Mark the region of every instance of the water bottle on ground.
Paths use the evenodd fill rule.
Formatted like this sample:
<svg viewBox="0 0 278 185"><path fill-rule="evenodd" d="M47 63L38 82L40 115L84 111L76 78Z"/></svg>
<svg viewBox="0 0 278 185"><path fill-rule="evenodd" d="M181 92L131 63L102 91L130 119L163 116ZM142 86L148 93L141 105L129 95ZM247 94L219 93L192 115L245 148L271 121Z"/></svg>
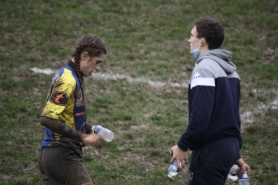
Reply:
<svg viewBox="0 0 278 185"><path fill-rule="evenodd" d="M249 178L246 171L245 171L243 175L241 177L240 176L238 180L239 184L240 185L250 185L249 180Z"/></svg>
<svg viewBox="0 0 278 185"><path fill-rule="evenodd" d="M95 125L97 126L92 126L92 130L99 135L106 141L108 142L112 141L114 137L114 133L108 129L103 127L100 125Z"/></svg>
<svg viewBox="0 0 278 185"><path fill-rule="evenodd" d="M175 161L169 166L168 171L168 177L171 178L172 178L172 177L177 175L179 171L177 165Z"/></svg>

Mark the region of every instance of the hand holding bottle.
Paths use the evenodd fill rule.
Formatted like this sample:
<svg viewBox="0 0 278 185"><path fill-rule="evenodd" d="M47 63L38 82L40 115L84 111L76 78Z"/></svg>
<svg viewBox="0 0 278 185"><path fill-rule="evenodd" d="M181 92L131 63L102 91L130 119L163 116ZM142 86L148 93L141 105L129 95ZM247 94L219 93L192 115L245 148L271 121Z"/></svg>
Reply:
<svg viewBox="0 0 278 185"><path fill-rule="evenodd" d="M188 155L187 151L184 151L179 148L178 145L176 145L171 148L170 153L171 158L170 163L173 163L175 161L177 165L179 171L180 170L181 170L184 165L185 167L185 164L188 164Z"/></svg>
<svg viewBox="0 0 278 185"><path fill-rule="evenodd" d="M238 172L238 175L239 177L243 175L246 170L248 175L250 172L250 168L248 164L246 164L242 158L239 158L236 162L236 163L239 167L240 168Z"/></svg>
<svg viewBox="0 0 278 185"><path fill-rule="evenodd" d="M105 142L101 136L92 132L91 134L82 134L81 139L82 143L89 145L92 145L98 148L100 148L103 144L104 146Z"/></svg>
<svg viewBox="0 0 278 185"><path fill-rule="evenodd" d="M231 168L228 175L228 179L231 179L233 181L238 181L238 185L250 185L248 174L250 173L250 168L248 164L246 164L242 158L239 158L236 162Z"/></svg>

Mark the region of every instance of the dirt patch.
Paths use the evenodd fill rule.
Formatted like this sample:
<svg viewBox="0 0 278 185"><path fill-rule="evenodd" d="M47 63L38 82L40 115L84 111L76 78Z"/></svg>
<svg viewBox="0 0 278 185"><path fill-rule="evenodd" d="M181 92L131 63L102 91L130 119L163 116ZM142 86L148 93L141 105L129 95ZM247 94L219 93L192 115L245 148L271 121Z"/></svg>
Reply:
<svg viewBox="0 0 278 185"><path fill-rule="evenodd" d="M9 175L4 174L0 174L0 179L7 180L14 178L13 177L13 175L7 174Z"/></svg>
<svg viewBox="0 0 278 185"><path fill-rule="evenodd" d="M68 60L56 60L58 61L53 61L51 64L51 66L55 68L56 69L58 69L62 67L67 64Z"/></svg>
<svg viewBox="0 0 278 185"><path fill-rule="evenodd" d="M34 163L29 165L28 165L23 168L22 171L26 173L30 173L38 170L38 165Z"/></svg>
<svg viewBox="0 0 278 185"><path fill-rule="evenodd" d="M17 77L16 76L12 77L12 78L15 83L19 83L25 81L25 78L23 77Z"/></svg>
<svg viewBox="0 0 278 185"><path fill-rule="evenodd" d="M139 124L141 125L131 126L131 129L136 130L134 131L139 130L146 129L150 128L150 125L148 124Z"/></svg>

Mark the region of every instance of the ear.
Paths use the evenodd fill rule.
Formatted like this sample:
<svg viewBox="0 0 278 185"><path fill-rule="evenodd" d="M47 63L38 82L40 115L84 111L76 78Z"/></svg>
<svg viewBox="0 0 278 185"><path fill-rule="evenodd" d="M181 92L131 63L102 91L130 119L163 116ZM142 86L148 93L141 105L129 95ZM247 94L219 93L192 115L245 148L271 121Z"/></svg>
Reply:
<svg viewBox="0 0 278 185"><path fill-rule="evenodd" d="M81 54L81 58L82 60L86 60L89 56L88 52L84 52L82 53Z"/></svg>
<svg viewBox="0 0 278 185"><path fill-rule="evenodd" d="M206 44L206 42L205 38L201 38L199 44L199 46L201 46L205 44Z"/></svg>

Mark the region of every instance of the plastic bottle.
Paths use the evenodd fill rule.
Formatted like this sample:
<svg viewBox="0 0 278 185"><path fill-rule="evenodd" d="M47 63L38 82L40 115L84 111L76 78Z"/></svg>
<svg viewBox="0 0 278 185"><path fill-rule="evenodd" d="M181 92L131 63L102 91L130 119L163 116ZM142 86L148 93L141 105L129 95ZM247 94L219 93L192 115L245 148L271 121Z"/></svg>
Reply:
<svg viewBox="0 0 278 185"><path fill-rule="evenodd" d="M231 168L229 172L231 175L237 175L237 174L239 170L240 169L238 165L234 164Z"/></svg>
<svg viewBox="0 0 278 185"><path fill-rule="evenodd" d="M239 184L240 185L250 185L249 180L249 178L246 171L245 171L243 175L241 177L240 176L238 180Z"/></svg>
<svg viewBox="0 0 278 185"><path fill-rule="evenodd" d="M92 126L92 130L99 135L106 141L108 142L112 141L114 137L114 133L108 129L103 127L100 125L95 125L97 126Z"/></svg>
<svg viewBox="0 0 278 185"><path fill-rule="evenodd" d="M177 175L179 171L177 165L175 161L169 166L168 171L168 177L171 178L172 178L172 177Z"/></svg>
<svg viewBox="0 0 278 185"><path fill-rule="evenodd" d="M234 164L230 169L227 179L233 181L237 181L238 179L238 175L237 174L239 170L240 169L238 165Z"/></svg>

